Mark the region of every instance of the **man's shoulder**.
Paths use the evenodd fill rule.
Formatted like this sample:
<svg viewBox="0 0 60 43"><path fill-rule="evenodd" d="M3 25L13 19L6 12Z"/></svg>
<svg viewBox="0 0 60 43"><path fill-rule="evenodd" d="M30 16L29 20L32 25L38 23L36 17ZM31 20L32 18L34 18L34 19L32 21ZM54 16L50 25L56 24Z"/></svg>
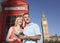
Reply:
<svg viewBox="0 0 60 43"><path fill-rule="evenodd" d="M36 26L38 26L38 24L31 22L31 25Z"/></svg>

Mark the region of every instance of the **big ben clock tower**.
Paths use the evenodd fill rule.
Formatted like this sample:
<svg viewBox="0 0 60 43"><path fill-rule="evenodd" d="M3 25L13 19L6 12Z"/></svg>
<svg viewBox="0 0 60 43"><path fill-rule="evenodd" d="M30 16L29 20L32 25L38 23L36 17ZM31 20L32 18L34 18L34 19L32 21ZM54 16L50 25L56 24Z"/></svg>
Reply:
<svg viewBox="0 0 60 43"><path fill-rule="evenodd" d="M48 40L49 42L49 37L48 28L48 24L47 19L44 14L43 12L42 14L42 29L43 37L43 41Z"/></svg>

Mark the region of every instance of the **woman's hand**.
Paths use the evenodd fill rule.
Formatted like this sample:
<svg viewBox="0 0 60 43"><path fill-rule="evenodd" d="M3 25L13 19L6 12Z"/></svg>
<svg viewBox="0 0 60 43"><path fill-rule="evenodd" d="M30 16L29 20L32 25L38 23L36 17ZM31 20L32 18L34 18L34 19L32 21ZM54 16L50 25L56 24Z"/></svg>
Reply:
<svg viewBox="0 0 60 43"><path fill-rule="evenodd" d="M18 38L16 37L15 37L11 40L14 41Z"/></svg>

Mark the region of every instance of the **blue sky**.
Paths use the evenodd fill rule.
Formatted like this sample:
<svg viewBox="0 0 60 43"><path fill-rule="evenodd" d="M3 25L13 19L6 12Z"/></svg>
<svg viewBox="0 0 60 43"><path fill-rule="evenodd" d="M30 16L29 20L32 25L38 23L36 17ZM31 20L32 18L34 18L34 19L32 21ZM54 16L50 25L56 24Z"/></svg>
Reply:
<svg viewBox="0 0 60 43"><path fill-rule="evenodd" d="M57 34L59 37L60 33L60 0L27 0L27 1L29 4L29 9L31 21L37 23L40 27L41 33L42 31L41 22L42 16L42 12L44 12L46 17L48 21L48 27L49 35L51 36Z"/></svg>
<svg viewBox="0 0 60 43"><path fill-rule="evenodd" d="M29 4L29 10L32 23L33 22L37 23L40 27L41 31L42 30L41 25L42 13L43 12L44 12L46 17L48 21L48 26L49 34L52 35L56 35L54 34L60 35L60 31L59 33L60 29L60 0L27 0L27 1Z"/></svg>

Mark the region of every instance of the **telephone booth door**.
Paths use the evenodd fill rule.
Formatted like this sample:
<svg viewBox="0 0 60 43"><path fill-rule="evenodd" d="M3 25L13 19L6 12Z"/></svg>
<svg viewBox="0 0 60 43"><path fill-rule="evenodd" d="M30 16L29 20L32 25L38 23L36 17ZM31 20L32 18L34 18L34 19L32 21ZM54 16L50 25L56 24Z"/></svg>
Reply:
<svg viewBox="0 0 60 43"><path fill-rule="evenodd" d="M4 24L4 43L8 43L6 42L6 38L9 28L14 25L16 17L18 16L16 15L11 15L13 16L9 15L5 15L4 20L5 21Z"/></svg>

